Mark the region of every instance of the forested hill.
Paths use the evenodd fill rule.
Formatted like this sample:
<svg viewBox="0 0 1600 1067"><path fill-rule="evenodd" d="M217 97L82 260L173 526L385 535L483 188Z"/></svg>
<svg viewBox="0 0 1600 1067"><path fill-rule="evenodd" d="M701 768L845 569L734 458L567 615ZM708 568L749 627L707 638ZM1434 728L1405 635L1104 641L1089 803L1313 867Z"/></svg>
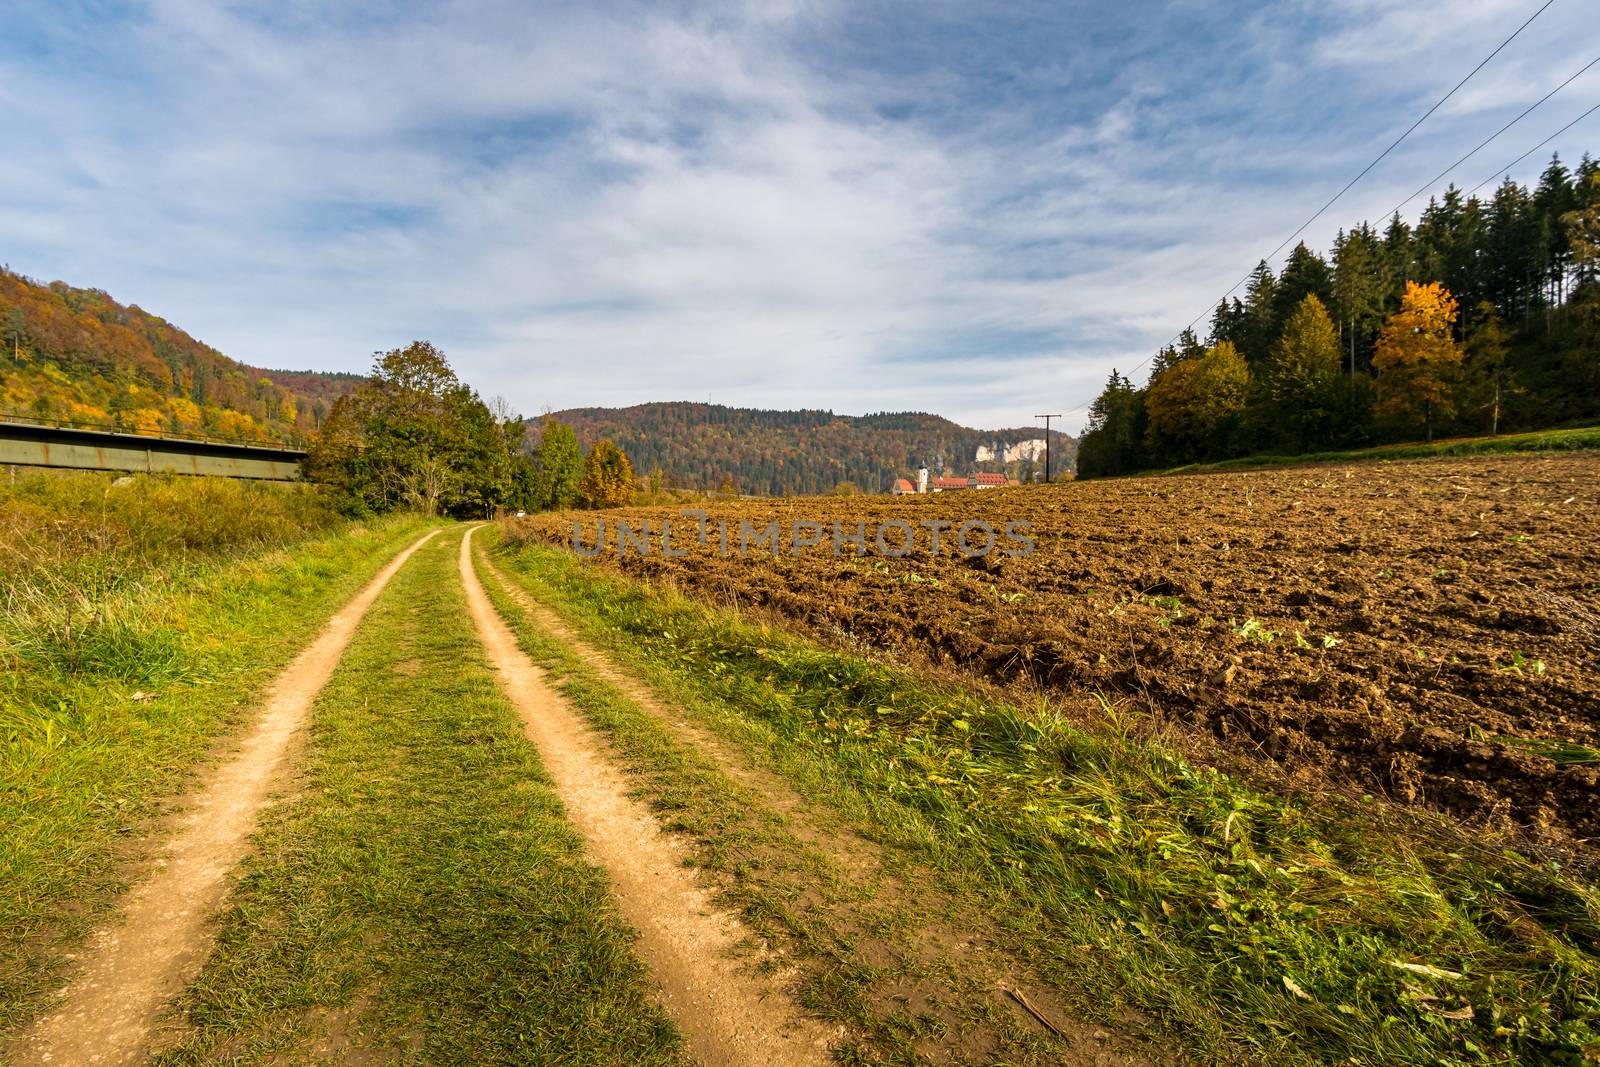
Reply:
<svg viewBox="0 0 1600 1067"><path fill-rule="evenodd" d="M668 486L717 490L729 477L739 492L756 495L815 494L831 492L843 482L873 493L887 492L897 477L913 477L917 466L926 464L937 473L941 459L946 474L965 475L981 470L1026 475L1033 469L1026 461L976 461L980 446L996 449L1044 437L1040 428L1019 428L989 431L966 428L939 416L920 413L890 413L845 417L826 410L774 411L685 402L645 404L626 408L577 408L553 413L553 417L572 426L585 446L607 437L623 447L642 478L657 473ZM1071 437L1052 431L1052 461L1058 471L1068 469L1075 445Z"/></svg>
<svg viewBox="0 0 1600 1067"><path fill-rule="evenodd" d="M50 419L81 426L106 426L143 434L201 434L224 439L301 444L338 395L351 390L359 379L355 375L265 371L237 362L140 307L122 305L101 290L75 288L59 281L42 284L0 267L0 414Z"/></svg>

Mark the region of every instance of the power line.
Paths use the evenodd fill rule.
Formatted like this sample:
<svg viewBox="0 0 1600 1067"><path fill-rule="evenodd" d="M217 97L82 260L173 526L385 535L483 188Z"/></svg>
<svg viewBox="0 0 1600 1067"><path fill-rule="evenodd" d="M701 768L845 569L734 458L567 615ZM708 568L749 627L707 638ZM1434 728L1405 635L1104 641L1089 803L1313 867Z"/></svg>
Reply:
<svg viewBox="0 0 1600 1067"><path fill-rule="evenodd" d="M1391 217L1413 200L1434 186L1458 166L1466 161L1563 89L1600 62L1600 57L1596 57L1571 76L1471 150L1405 199L1384 215L1385 218Z"/></svg>
<svg viewBox="0 0 1600 1067"><path fill-rule="evenodd" d="M1475 194L1486 184L1503 175L1508 175L1509 171L1535 152L1579 123L1600 109L1600 103L1597 103L1515 159L1489 176L1475 186L1468 193L1469 197Z"/></svg>
<svg viewBox="0 0 1600 1067"><path fill-rule="evenodd" d="M1536 10L1463 78L1416 120L1397 138L1331 198L1264 258L1270 260L1314 222L1416 130L1422 124L1515 39L1556 0L1545 0ZM1161 348L1169 347L1195 326L1218 303L1213 302ZM1229 288L1218 301L1225 300L1255 273L1253 269ZM1067 413L1074 413L1093 404L1092 399L1070 409ZM1131 369L1137 371L1155 358L1153 353Z"/></svg>

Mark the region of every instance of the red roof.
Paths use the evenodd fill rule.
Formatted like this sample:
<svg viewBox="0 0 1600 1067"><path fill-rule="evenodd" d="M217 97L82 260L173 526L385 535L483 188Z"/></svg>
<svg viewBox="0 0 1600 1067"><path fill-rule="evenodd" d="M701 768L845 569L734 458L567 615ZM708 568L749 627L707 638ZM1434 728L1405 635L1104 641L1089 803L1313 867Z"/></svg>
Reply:
<svg viewBox="0 0 1600 1067"><path fill-rule="evenodd" d="M968 482L966 478L955 477L937 476L931 479L930 488L948 490L968 488Z"/></svg>
<svg viewBox="0 0 1600 1067"><path fill-rule="evenodd" d="M1010 485L1008 477L1001 473L978 473L973 476L973 483L979 486L996 487Z"/></svg>
<svg viewBox="0 0 1600 1067"><path fill-rule="evenodd" d="M910 493L914 492L914 485L907 479L901 478L894 482L894 491L901 493Z"/></svg>

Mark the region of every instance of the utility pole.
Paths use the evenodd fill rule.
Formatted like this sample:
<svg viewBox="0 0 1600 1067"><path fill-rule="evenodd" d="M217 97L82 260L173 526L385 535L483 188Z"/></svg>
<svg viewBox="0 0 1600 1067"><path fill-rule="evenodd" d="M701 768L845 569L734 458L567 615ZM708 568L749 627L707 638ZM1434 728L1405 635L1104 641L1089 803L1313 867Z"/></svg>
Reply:
<svg viewBox="0 0 1600 1067"><path fill-rule="evenodd" d="M1051 481L1051 458L1050 419L1063 417L1060 413L1055 414L1044 414L1036 415L1035 419L1044 419L1046 433L1045 442L1046 446L1045 453L1045 481L1048 485Z"/></svg>

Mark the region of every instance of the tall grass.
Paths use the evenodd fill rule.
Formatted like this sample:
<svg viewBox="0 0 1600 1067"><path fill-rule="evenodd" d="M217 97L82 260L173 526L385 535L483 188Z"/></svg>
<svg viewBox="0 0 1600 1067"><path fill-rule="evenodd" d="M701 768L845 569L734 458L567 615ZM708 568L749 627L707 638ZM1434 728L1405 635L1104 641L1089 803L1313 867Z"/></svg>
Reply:
<svg viewBox="0 0 1600 1067"><path fill-rule="evenodd" d="M339 518L324 494L313 487L165 476L138 476L114 481L105 475L32 475L0 484L0 660L7 667L95 673L158 685L184 670L171 612L163 609L161 592L203 567L231 554L282 546L335 524Z"/></svg>
<svg viewBox="0 0 1600 1067"><path fill-rule="evenodd" d="M347 526L315 488L167 477L138 477L120 484L100 475L70 475L0 481L0 939L0 1032L28 1017L58 984L64 953L104 916L129 870L121 861L143 859L143 832L164 801L182 789L219 736L249 711L263 687L350 594L420 528L415 518L400 516L360 527Z"/></svg>

